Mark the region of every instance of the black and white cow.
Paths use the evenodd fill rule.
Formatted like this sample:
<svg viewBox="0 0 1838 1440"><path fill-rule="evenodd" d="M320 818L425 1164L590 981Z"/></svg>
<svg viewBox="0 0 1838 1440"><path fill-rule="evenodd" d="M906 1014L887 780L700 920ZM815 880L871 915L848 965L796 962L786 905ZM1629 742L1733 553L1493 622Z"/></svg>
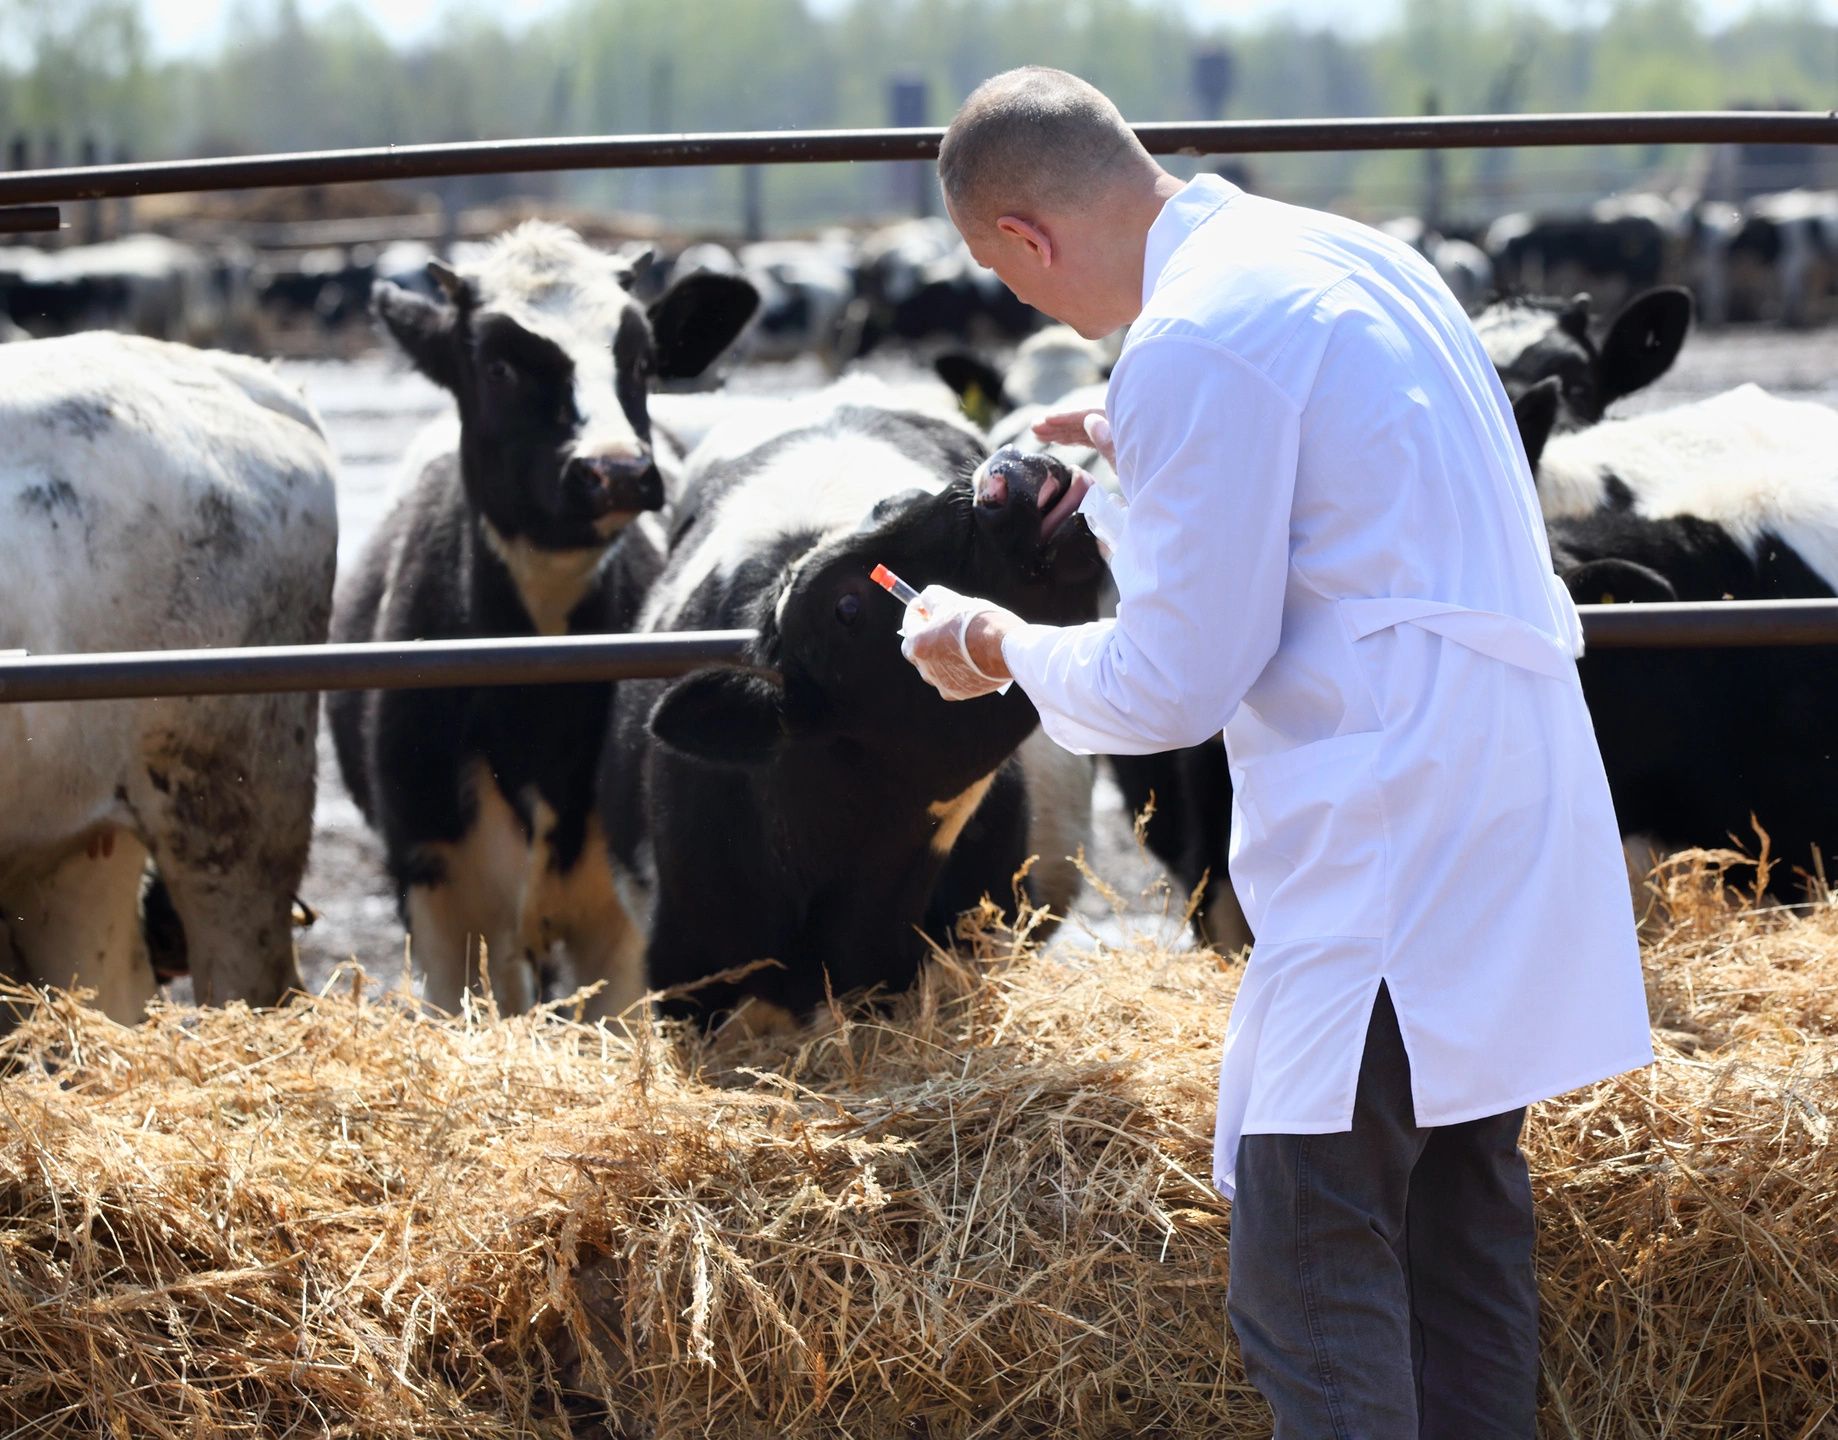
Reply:
<svg viewBox="0 0 1838 1440"><path fill-rule="evenodd" d="M211 260L197 248L161 235L141 234L99 243L42 252L23 244L0 251L0 310L29 333L50 336L91 328L126 330L157 338L183 341L218 332L224 321L224 297L213 280Z"/></svg>
<svg viewBox="0 0 1838 1440"><path fill-rule="evenodd" d="M1108 757L1127 814L1142 819L1143 842L1187 895L1198 895L1192 923L1200 938L1224 952L1238 950L1252 938L1227 874L1231 786L1223 742L1217 740L1161 753ZM1115 488L1115 477L1107 461L1089 446L1046 445L1032 434L1032 426L1051 412L1105 408L1110 353L1104 343L1085 340L1066 327L1055 325L1024 340L1006 371L973 356L954 351L938 357L935 367L973 415L982 407L996 411L990 427L990 443L1053 456L1090 472L1099 483ZM1100 605L1107 609L1115 602L1107 587Z"/></svg>
<svg viewBox="0 0 1838 1440"><path fill-rule="evenodd" d="M328 631L336 547L333 459L316 415L262 362L143 338L89 334L0 347L0 648L44 653L323 643ZM289 913L307 856L314 796L316 696L284 694L0 706L0 905L6 932L0 970L31 982L94 987L103 1010L120 1021L138 1019L156 986L141 928L140 893L149 858L182 931L197 999L272 1004L297 983Z"/></svg>
<svg viewBox="0 0 1838 1440"><path fill-rule="evenodd" d="M1225 952L1236 951L1252 938L1230 882L1226 862L1229 843L1230 777L1222 741L1215 739L1196 746L1152 754L1108 757L1126 812L1141 821L1143 844L1164 865L1185 896L1198 896L1192 923L1201 940ZM994 396L997 415L990 427L991 444L1012 444L1025 451L1050 455L1088 471L1100 484L1115 488L1115 477L1107 461L1089 446L1046 445L1032 434L1032 425L1052 412L1105 408L1110 353L1102 343L1085 340L1066 327L1050 327L1024 341L1007 371L956 353L940 356L935 364L941 377L963 396L967 409ZM1100 604L1107 612L1115 603L1107 585Z"/></svg>
<svg viewBox="0 0 1838 1440"><path fill-rule="evenodd" d="M1554 564L1580 603L1828 597L1838 576L1838 412L1817 403L1785 400L1747 384L1710 399L1547 438L1550 407L1534 389L1516 408L1548 525ZM1775 855L1799 866L1838 837L1838 783L1824 717L1838 700L1829 654L1822 651L1784 647L1677 651L1600 651L1584 657L1582 675L1625 841L1639 910L1646 874L1660 854L1686 846L1754 845L1751 812L1770 834ZM1773 876L1777 893L1789 893L1790 871Z"/></svg>
<svg viewBox="0 0 1838 1440"><path fill-rule="evenodd" d="M1801 189L1756 197L1746 205L1741 218L1720 253L1726 269L1724 281L1737 312L1745 318L1774 319L1788 326L1807 326L1830 319L1838 292L1838 192Z"/></svg>
<svg viewBox="0 0 1838 1440"><path fill-rule="evenodd" d="M1597 200L1581 213L1546 215L1519 213L1499 217L1487 230L1483 244L1502 290L1557 294L1588 288L1616 303L1683 271L1690 228L1689 210L1668 197L1649 193L1634 193Z"/></svg>
<svg viewBox="0 0 1838 1440"><path fill-rule="evenodd" d="M913 343L936 339L988 343L1023 338L1041 325L1043 316L1015 297L995 275L977 264L950 222L935 217L904 221L868 236L862 244L856 272L856 296L850 304L838 348L843 359L858 359L887 342Z"/></svg>
<svg viewBox="0 0 1838 1440"><path fill-rule="evenodd" d="M456 397L458 429L424 438L401 497L340 589L334 631L342 641L567 634L623 629L637 612L635 571L606 565L631 521L666 504L676 458L653 436L646 403L652 378L700 374L750 318L758 297L744 279L705 274L686 277L645 310L627 292L633 265L594 250L563 228L532 221L500 239L480 260L458 272L437 265L438 299L380 285L373 300L379 317L418 368ZM342 773L360 807L382 837L428 1000L455 1009L484 949L499 1006L519 1012L547 993L605 980L591 1013L616 1013L640 988L616 969L628 922L612 890L603 837L592 812L592 783L611 687L584 685L346 693L328 702Z"/></svg>
<svg viewBox="0 0 1838 1440"><path fill-rule="evenodd" d="M652 590L641 629L759 628L751 665L620 687L600 785L600 812L630 910L650 932L645 964L651 985L668 990L764 958L780 965L669 999L670 1009L712 1017L754 999L755 1015L806 1014L827 992L910 984L930 937L946 940L955 916L985 896L1004 902L1028 856L1040 857L1026 881L1034 900L1062 910L1077 889L1073 852L1089 820L1091 764L1046 741L1021 691L954 704L942 700L900 655L901 606L869 580L878 563L919 587L937 581L1044 621L1073 622L1094 616L1103 563L1081 520L1042 543L1037 494L1067 479L1042 460L1007 453L1003 501L977 504L972 476L987 455L980 434L951 411L946 395L915 407L888 388L858 377L788 409L770 424L751 420L716 432L698 452L663 574Z"/></svg>
<svg viewBox="0 0 1838 1440"><path fill-rule="evenodd" d="M1538 468L1554 563L1579 603L1830 598L1838 581L1838 413L1822 405L1778 399L1750 385L1712 399L1552 439ZM1838 672L1827 649L1765 647L1692 650L1600 650L1584 657L1581 674L1634 875L1640 881L1658 854L1688 846L1757 845L1750 817L1770 836L1775 894L1794 899L1794 867L1809 868L1838 846L1838 754L1831 717L1838 712Z"/></svg>
<svg viewBox="0 0 1838 1440"><path fill-rule="evenodd" d="M1660 287L1635 296L1615 316L1597 340L1591 333L1590 296L1581 293L1567 301L1529 297L1508 298L1491 303L1474 318L1475 327L1511 401L1517 406L1532 388L1549 381L1548 398L1553 401L1552 428L1561 432L1595 424L1613 402L1649 385L1667 372L1675 361L1690 328L1693 307L1690 292L1678 287Z"/></svg>

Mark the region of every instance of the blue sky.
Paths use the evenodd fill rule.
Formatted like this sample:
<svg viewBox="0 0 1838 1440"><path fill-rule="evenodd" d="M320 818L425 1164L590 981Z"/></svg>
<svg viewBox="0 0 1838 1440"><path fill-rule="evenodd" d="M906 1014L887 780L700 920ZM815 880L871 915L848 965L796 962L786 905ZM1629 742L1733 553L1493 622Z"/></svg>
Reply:
<svg viewBox="0 0 1838 1440"><path fill-rule="evenodd" d="M1198 21L1257 23L1285 13L1303 24L1332 24L1340 29L1368 33L1388 22L1399 10L1398 0L1175 0L1183 10ZM560 8L564 0L376 0L366 7L379 27L395 42L413 41L428 35L444 12L460 7L486 11L507 23L527 22ZM209 50L221 34L229 0L142 0L159 52L170 55ZM1543 8L1561 18L1597 18L1609 8L1607 0L1535 0ZM1697 0L1698 10L1714 24L1727 24L1756 7L1757 0ZM337 0L301 0L302 9L310 15L332 9ZM1818 0L1817 9L1838 24L1838 0ZM818 11L840 9L848 0L810 0Z"/></svg>

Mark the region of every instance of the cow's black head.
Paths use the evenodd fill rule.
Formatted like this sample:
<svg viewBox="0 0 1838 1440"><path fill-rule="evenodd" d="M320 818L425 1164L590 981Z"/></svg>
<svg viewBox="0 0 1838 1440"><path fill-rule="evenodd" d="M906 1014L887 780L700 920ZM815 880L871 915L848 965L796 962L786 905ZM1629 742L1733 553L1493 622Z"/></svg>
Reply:
<svg viewBox="0 0 1838 1440"><path fill-rule="evenodd" d="M459 271L431 262L440 295L426 298L389 283L377 286L372 307L419 370L455 395L460 410L462 471L471 501L502 542L522 541L547 551L602 546L638 512L659 507L665 498L652 446L647 400L652 379L699 375L736 336L757 306L757 292L742 278L708 274L689 275L646 309L628 291L648 256L634 261L597 252L563 227L533 221L499 239L480 262Z"/></svg>
<svg viewBox="0 0 1838 1440"><path fill-rule="evenodd" d="M1684 341L1693 315L1690 293L1679 287L1660 287L1637 295L1618 313L1598 342L1591 336L1590 296L1582 293L1567 301L1522 297L1499 301L1485 308L1475 319L1476 328L1515 408L1541 384L1554 401L1543 433L1526 433L1526 414L1520 416L1528 452L1540 451L1549 433L1581 428L1600 420L1610 403L1655 381L1671 367ZM1541 403L1533 413L1542 417L1545 408Z"/></svg>
<svg viewBox="0 0 1838 1440"><path fill-rule="evenodd" d="M911 491L883 500L856 532L815 547L804 555L760 613L759 669L698 672L670 687L652 714L652 733L676 749L726 763L767 764L792 744L814 741L889 762L939 793L988 773L1029 733L1037 718L1020 691L963 702L945 702L901 654L898 630L904 608L871 580L871 571L882 564L920 590L932 582L987 599L1035 622L1070 625L1095 618L1103 566L1095 540L1080 517L1068 521L1049 539L1042 536L1041 505L1071 478L1058 460L1006 450L985 464L1007 466L1000 500L979 504L974 480L962 478L936 493Z"/></svg>

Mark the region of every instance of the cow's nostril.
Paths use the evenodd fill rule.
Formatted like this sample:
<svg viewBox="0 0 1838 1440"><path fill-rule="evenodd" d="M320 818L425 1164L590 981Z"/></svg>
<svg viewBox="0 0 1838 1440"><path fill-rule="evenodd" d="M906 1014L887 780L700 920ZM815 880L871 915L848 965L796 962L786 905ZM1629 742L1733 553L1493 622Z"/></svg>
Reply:
<svg viewBox="0 0 1838 1440"><path fill-rule="evenodd" d="M623 458L597 456L575 458L569 463L566 473L568 480L594 508L605 510L649 510L661 507L664 496L661 476L650 457Z"/></svg>

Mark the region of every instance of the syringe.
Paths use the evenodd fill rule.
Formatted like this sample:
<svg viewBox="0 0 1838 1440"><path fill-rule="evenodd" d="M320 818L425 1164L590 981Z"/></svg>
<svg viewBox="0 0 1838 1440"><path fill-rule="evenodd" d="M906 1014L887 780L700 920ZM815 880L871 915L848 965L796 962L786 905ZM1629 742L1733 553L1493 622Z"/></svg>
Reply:
<svg viewBox="0 0 1838 1440"><path fill-rule="evenodd" d="M877 564L871 572L871 579L904 605L914 605L919 599L919 592L883 565ZM929 612L924 605L918 605L918 614L929 620Z"/></svg>

